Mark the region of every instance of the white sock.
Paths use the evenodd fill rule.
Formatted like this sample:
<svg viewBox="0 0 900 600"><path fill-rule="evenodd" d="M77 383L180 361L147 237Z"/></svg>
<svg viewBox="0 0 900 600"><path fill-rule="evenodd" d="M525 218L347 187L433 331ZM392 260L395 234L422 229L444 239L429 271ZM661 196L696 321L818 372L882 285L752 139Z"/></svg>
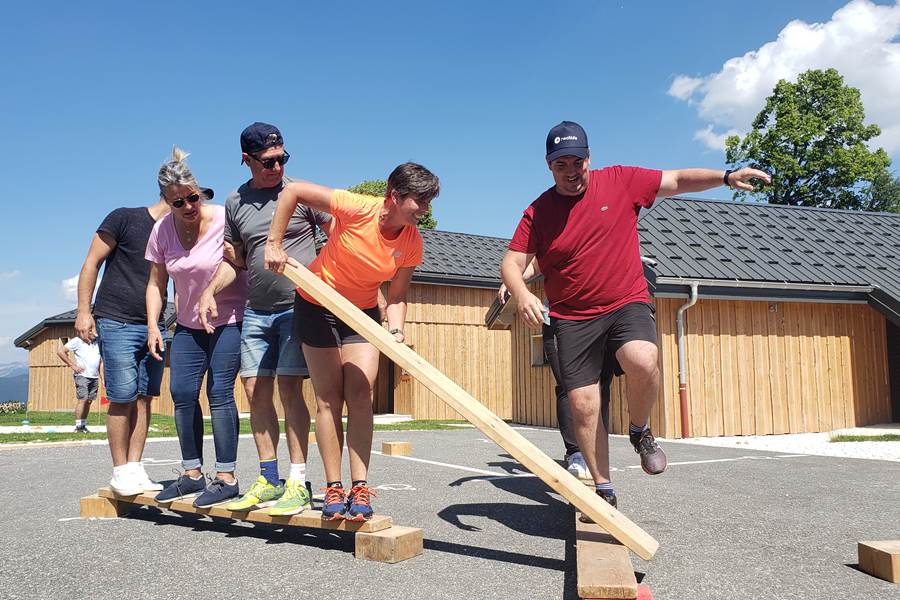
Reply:
<svg viewBox="0 0 900 600"><path fill-rule="evenodd" d="M305 485L306 481L306 463L298 463L300 464L290 463L290 469L289 478L299 480L301 484Z"/></svg>
<svg viewBox="0 0 900 600"><path fill-rule="evenodd" d="M75 426L81 428L79 427L84 427L86 424L86 420L84 419L76 419Z"/></svg>

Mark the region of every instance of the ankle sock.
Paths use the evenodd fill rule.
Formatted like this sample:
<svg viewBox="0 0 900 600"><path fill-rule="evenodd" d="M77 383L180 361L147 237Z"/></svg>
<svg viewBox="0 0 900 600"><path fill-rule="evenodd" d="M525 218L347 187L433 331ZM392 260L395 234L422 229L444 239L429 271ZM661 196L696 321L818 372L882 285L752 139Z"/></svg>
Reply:
<svg viewBox="0 0 900 600"><path fill-rule="evenodd" d="M343 489L342 482L340 481L334 481L332 482L327 482L326 487L335 487Z"/></svg>
<svg viewBox="0 0 900 600"><path fill-rule="evenodd" d="M76 427L81 428L86 426L86 420L84 419L76 419L75 424Z"/></svg>
<svg viewBox="0 0 900 600"><path fill-rule="evenodd" d="M606 494L613 493L614 495L614 488L612 482L607 482L603 483L595 483L595 491Z"/></svg>
<svg viewBox="0 0 900 600"><path fill-rule="evenodd" d="M291 463L290 468L289 479L299 480L301 484L305 485L306 481L306 463Z"/></svg>
<svg viewBox="0 0 900 600"><path fill-rule="evenodd" d="M260 473L267 481L269 483L276 486L279 484L278 467L278 461L276 457L275 459L260 461Z"/></svg>
<svg viewBox="0 0 900 600"><path fill-rule="evenodd" d="M359 485L364 486L368 485L367 484L367 480L353 480L352 483L352 487L355 487Z"/></svg>
<svg viewBox="0 0 900 600"><path fill-rule="evenodd" d="M641 435L645 431L649 429L649 426L646 424L642 426L636 426L630 423L629 426L629 432L630 436L635 437Z"/></svg>

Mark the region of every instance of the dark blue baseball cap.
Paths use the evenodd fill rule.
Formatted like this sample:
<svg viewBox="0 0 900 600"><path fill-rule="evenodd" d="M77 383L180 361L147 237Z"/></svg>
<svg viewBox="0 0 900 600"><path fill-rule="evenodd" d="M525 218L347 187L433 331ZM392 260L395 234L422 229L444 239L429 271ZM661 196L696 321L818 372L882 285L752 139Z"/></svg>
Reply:
<svg viewBox="0 0 900 600"><path fill-rule="evenodd" d="M546 140L546 159L548 163L562 156L574 156L586 159L590 154L587 136L583 128L577 123L569 121L563 121L551 129Z"/></svg>
<svg viewBox="0 0 900 600"><path fill-rule="evenodd" d="M259 122L255 122L244 129L240 136L240 141L242 152L249 154L255 154L273 146L283 146L284 144L282 135L278 128L270 124Z"/></svg>

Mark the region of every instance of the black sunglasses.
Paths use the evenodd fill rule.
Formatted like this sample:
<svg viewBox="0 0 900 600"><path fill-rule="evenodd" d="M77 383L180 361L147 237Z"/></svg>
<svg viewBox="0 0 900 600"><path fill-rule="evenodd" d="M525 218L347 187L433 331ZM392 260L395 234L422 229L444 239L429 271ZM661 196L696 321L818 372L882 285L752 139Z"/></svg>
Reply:
<svg viewBox="0 0 900 600"><path fill-rule="evenodd" d="M266 169L273 169L276 163L283 166L290 160L290 154L286 151L281 155L265 159L261 159L251 154L247 154L252 158L261 164Z"/></svg>
<svg viewBox="0 0 900 600"><path fill-rule="evenodd" d="M186 203L196 204L201 198L200 193L195 193L190 195L183 198L178 198L172 201L171 202L171 206L177 209L182 208Z"/></svg>

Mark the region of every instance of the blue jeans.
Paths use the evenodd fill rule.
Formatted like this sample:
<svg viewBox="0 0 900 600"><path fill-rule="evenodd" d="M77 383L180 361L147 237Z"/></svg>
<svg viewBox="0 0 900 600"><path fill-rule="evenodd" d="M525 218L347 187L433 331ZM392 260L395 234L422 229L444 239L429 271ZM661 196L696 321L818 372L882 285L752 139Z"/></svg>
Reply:
<svg viewBox="0 0 900 600"><path fill-rule="evenodd" d="M106 318L98 317L96 323L104 371L106 394L111 403L129 403L134 401L137 396L159 396L165 362L156 360L149 355L147 344L147 324L130 324ZM165 326L161 325L160 330L165 332Z"/></svg>
<svg viewBox="0 0 900 600"><path fill-rule="evenodd" d="M216 458L215 469L221 472L231 472L235 470L239 423L234 396L234 384L240 364L240 340L241 324L218 326L212 334L178 325L171 345L170 364L170 389L174 404L174 414L182 455L183 469L199 469L203 463L203 419L199 398L203 377L207 375L207 394L211 417Z"/></svg>
<svg viewBox="0 0 900 600"><path fill-rule="evenodd" d="M308 371L304 356L300 347L300 341L293 336L294 308L281 311L254 310L247 306L244 313L241 341L241 377L256 377L295 376L308 377Z"/></svg>

